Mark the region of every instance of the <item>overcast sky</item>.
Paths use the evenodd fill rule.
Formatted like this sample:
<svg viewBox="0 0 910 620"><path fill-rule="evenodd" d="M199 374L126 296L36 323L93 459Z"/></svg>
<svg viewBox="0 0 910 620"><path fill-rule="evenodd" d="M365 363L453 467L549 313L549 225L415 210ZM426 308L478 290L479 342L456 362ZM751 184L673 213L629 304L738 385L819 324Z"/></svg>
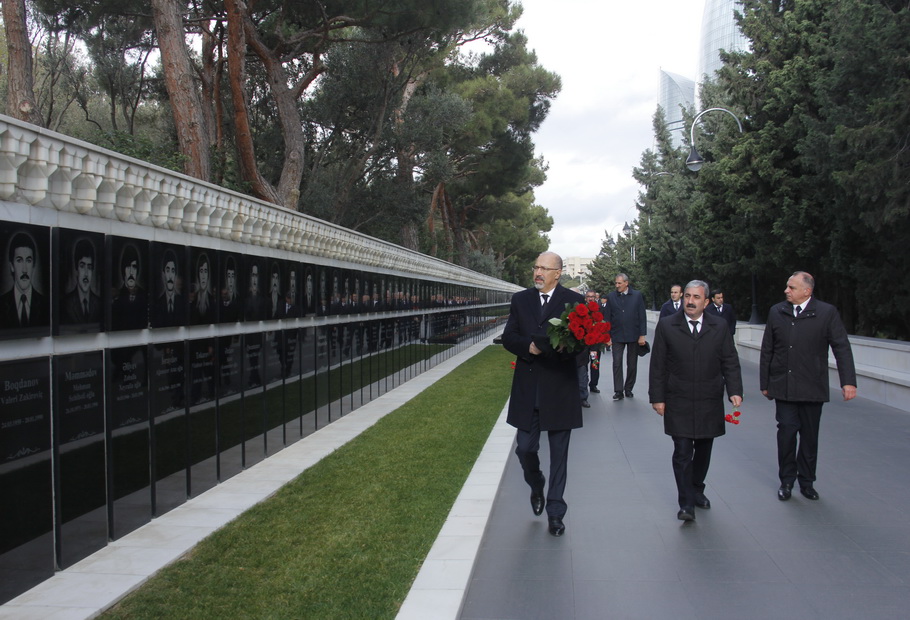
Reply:
<svg viewBox="0 0 910 620"><path fill-rule="evenodd" d="M520 0L525 12L516 27L525 31L542 67L561 75L562 89L541 129L533 136L538 152L549 164L546 183L535 190L536 202L546 208L554 219L550 249L562 256L596 257L607 232L615 234L637 215L633 204L639 189L631 175L633 167L639 164L642 152L653 146L652 117L657 107L660 68L695 79L703 0L651 0L644 2L606 2L594 0Z"/></svg>

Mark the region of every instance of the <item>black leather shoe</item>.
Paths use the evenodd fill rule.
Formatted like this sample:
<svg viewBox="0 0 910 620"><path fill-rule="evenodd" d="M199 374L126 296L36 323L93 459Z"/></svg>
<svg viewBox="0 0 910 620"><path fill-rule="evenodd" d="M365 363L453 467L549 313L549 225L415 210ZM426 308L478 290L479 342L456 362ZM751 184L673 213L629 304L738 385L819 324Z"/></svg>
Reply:
<svg viewBox="0 0 910 620"><path fill-rule="evenodd" d="M819 500L819 495L812 485L805 487L801 487L800 490L801 494L808 499L813 500Z"/></svg>
<svg viewBox="0 0 910 620"><path fill-rule="evenodd" d="M684 521L695 521L695 513L694 508L690 507L683 507L678 511L677 516L678 519Z"/></svg>
<svg viewBox="0 0 910 620"><path fill-rule="evenodd" d="M541 515L544 509L545 503L544 490L545 482L545 478L541 473L541 482L539 486L532 488L530 499L531 504L534 515L537 516Z"/></svg>
<svg viewBox="0 0 910 620"><path fill-rule="evenodd" d="M557 537L562 536L565 530L565 527L561 517L550 517L549 520L549 533L553 536Z"/></svg>
<svg viewBox="0 0 910 620"><path fill-rule="evenodd" d="M632 391L628 390L626 390L625 393L625 397L627 398L631 398L634 396Z"/></svg>
<svg viewBox="0 0 910 620"><path fill-rule="evenodd" d="M624 397L622 392L615 392L613 396L613 400L615 401L622 400Z"/></svg>
<svg viewBox="0 0 910 620"><path fill-rule="evenodd" d="M591 393L600 393L600 390L596 387L593 386L589 388Z"/></svg>
<svg viewBox="0 0 910 620"><path fill-rule="evenodd" d="M709 509L711 506L710 500L702 493L696 494L695 502L695 506L699 508L705 509Z"/></svg>
<svg viewBox="0 0 910 620"><path fill-rule="evenodd" d="M587 400L582 400L581 402L581 406L584 408L590 408L591 406Z"/></svg>
<svg viewBox="0 0 910 620"><path fill-rule="evenodd" d="M778 490L778 500L783 501L789 500L791 496L792 486L791 484L782 484Z"/></svg>

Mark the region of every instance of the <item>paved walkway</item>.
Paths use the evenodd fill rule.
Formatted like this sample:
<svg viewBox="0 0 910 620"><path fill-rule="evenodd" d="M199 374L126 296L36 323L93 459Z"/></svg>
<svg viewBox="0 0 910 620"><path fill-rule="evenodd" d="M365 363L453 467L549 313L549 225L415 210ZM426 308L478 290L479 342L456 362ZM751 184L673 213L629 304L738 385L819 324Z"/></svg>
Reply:
<svg viewBox="0 0 910 620"><path fill-rule="evenodd" d="M743 363L746 394L741 425L727 427L727 435L716 440L705 492L713 504L710 510L698 510L695 523L684 524L676 519L676 492L671 466L672 440L663 434L662 421L647 404L647 357L633 398L613 403L609 384L591 398L592 408L585 411L585 426L571 437L565 537L549 537L545 517L533 517L518 461L510 453L459 616L463 620L496 619L538 619L773 618L830 619L907 618L910 610L910 414L860 398L846 404L838 398L825 406L822 420L817 488L822 499L812 502L796 492L788 503L777 500L774 405L759 394L757 365Z"/></svg>

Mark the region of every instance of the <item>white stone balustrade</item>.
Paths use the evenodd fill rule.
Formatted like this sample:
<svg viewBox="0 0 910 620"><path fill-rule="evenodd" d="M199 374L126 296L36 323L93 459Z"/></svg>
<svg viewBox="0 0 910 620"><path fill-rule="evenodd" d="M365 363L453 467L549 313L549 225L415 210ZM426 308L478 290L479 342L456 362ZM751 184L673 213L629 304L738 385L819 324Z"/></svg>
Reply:
<svg viewBox="0 0 910 620"><path fill-rule="evenodd" d="M363 265L397 271L435 279L500 290L520 290L516 286L354 231L116 153L0 114L0 200L157 228L178 231Z"/></svg>

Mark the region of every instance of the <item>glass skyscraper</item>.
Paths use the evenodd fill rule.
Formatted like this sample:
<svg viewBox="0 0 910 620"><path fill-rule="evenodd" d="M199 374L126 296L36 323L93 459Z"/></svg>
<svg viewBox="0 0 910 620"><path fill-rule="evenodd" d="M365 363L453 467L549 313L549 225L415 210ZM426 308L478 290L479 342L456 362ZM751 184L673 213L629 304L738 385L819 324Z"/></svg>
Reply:
<svg viewBox="0 0 910 620"><path fill-rule="evenodd" d="M660 96L659 104L664 112L674 145L679 147L682 143L684 124L681 106L686 109L693 105L695 93L695 83L692 79L664 70L660 70Z"/></svg>
<svg viewBox="0 0 910 620"><path fill-rule="evenodd" d="M741 51L747 49L748 45L747 41L738 28L735 18L735 11L741 10L740 3L736 0L706 0L703 14L699 47L700 51L696 80L701 84L706 77L712 81L722 65L719 54L720 50L733 51Z"/></svg>

